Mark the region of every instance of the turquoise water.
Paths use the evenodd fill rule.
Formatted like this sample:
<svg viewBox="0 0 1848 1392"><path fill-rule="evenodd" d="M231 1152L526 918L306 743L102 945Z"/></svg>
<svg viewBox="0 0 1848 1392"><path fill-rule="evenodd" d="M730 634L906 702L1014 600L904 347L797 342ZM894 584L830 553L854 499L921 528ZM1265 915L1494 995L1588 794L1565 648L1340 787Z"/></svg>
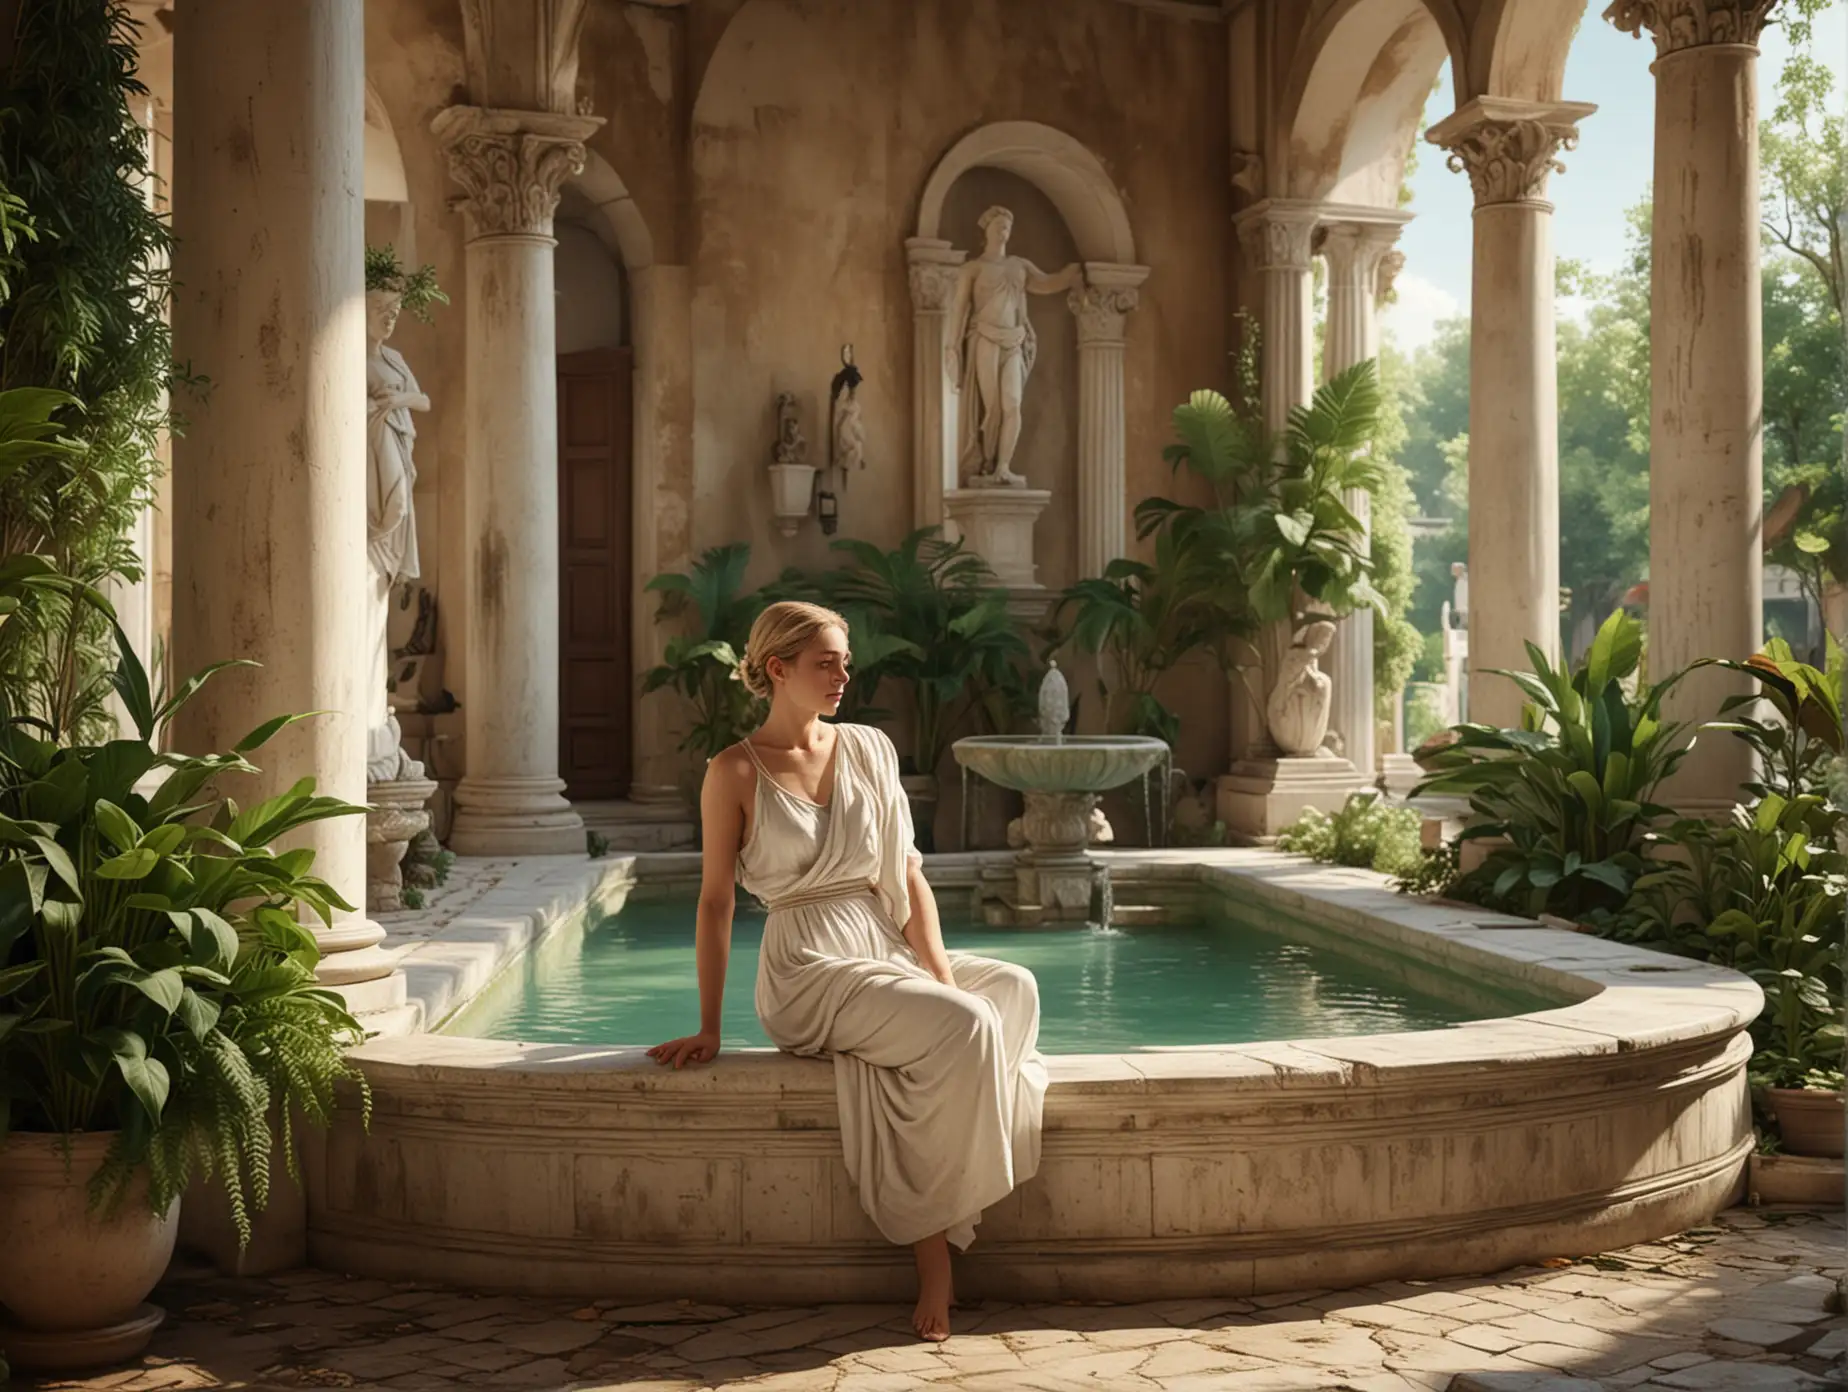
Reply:
<svg viewBox="0 0 1848 1392"><path fill-rule="evenodd" d="M1498 990L1407 958L1375 954L1365 963L1342 951L1338 932L1253 907L1235 919L1098 932L1090 929L1012 930L946 922L948 946L1028 966L1039 982L1042 1005L1041 1049L1049 1053L1123 1052L1141 1047L1230 1043L1427 1029L1541 1008L1554 1002ZM649 1045L693 1031L699 1023L691 904L686 902L633 903L615 916L559 933L516 967L448 1029L451 1033L535 1042ZM752 1007L763 919L740 912L735 926L724 1007L723 1042L726 1047L769 1045Z"/></svg>

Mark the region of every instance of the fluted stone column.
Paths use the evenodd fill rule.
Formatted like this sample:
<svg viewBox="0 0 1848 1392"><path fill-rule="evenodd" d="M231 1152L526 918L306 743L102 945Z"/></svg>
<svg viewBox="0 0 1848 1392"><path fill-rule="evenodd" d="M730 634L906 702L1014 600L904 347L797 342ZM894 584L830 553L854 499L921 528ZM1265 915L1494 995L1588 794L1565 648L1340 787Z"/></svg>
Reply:
<svg viewBox="0 0 1848 1392"><path fill-rule="evenodd" d="M939 526L945 524L944 494L959 488L957 453L957 399L945 367L947 314L954 295L958 269L967 255L944 240L914 237L906 239L909 283L913 309L913 389L912 393L914 513L914 527Z"/></svg>
<svg viewBox="0 0 1848 1392"><path fill-rule="evenodd" d="M186 402L187 429L173 441L173 671L183 676L224 658L253 659L262 666L222 672L183 708L175 723L174 745L190 754L225 750L264 720L284 712L326 712L284 730L255 756L264 773L228 788L245 807L312 774L321 792L364 803L369 672L364 660L367 600L362 159L364 48L362 0L302 0L277 6L237 0L189 0L178 8L175 55L173 327L176 357L211 386ZM404 1003L404 983L378 945L384 933L361 912L342 912L329 929L312 923L324 956L318 973L360 1012L390 1012ZM315 851L315 870L352 904L365 904L365 820L356 816L317 822L291 839Z"/></svg>
<svg viewBox="0 0 1848 1392"><path fill-rule="evenodd" d="M457 106L438 113L432 128L446 149L449 171L466 192L467 417L464 520L469 604L466 639L466 772L457 787L450 846L462 855L580 854L585 848L584 824L565 798L558 772L559 620L557 444L552 222L562 181L584 168L583 140L601 123L590 117Z"/></svg>
<svg viewBox="0 0 1848 1392"><path fill-rule="evenodd" d="M1556 656L1559 646L1559 554L1557 386L1551 205L1544 197L1548 173L1564 169L1556 156L1577 143L1576 123L1596 109L1588 103L1532 102L1482 96L1429 129L1427 139L1449 150L1449 167L1468 174L1475 197L1471 319L1469 443L1470 719L1506 727L1518 725L1523 699L1518 686L1488 669L1527 670L1526 642Z"/></svg>
<svg viewBox="0 0 1848 1392"><path fill-rule="evenodd" d="M1100 577L1109 562L1126 554L1126 447L1123 362L1127 316L1138 306L1138 287L1149 273L1146 267L1087 262L1084 284L1068 292L1068 303L1077 320L1079 368L1079 425L1077 471L1078 573L1081 578Z"/></svg>
<svg viewBox="0 0 1848 1392"><path fill-rule="evenodd" d="M1621 29L1654 36L1656 83L1652 244L1649 664L1652 675L1662 676L1701 658L1745 659L1762 644L1762 435L1763 369L1756 45L1773 0L1619 0L1604 13ZM1724 816L1752 771L1749 750L1737 739L1701 739L1665 789L1667 800L1685 812ZM1664 701L1669 714L1692 722L1713 717L1725 696L1752 689L1750 680L1716 668L1690 674Z"/></svg>
<svg viewBox="0 0 1848 1392"><path fill-rule="evenodd" d="M637 347L634 387L634 497L640 501L633 519L633 674L638 688L643 673L664 659L668 630L654 621L659 596L645 592L646 583L661 572L684 572L691 566L692 396L691 277L687 266L654 264L630 275L632 334ZM635 723L630 801L677 804L684 796L678 776L684 762L678 746L684 732L674 727L680 705L670 690L640 696Z"/></svg>
<svg viewBox="0 0 1848 1392"><path fill-rule="evenodd" d="M1327 316L1324 333L1324 376L1331 379L1359 363L1377 359L1379 352L1377 290L1380 268L1407 218L1401 215L1388 222L1340 221L1326 224L1321 249L1327 268ZM1326 664L1332 683L1330 727L1340 735L1346 757L1367 777L1376 769L1373 612L1369 607L1340 619ZM1371 495L1364 489L1346 489L1342 500L1370 535Z"/></svg>

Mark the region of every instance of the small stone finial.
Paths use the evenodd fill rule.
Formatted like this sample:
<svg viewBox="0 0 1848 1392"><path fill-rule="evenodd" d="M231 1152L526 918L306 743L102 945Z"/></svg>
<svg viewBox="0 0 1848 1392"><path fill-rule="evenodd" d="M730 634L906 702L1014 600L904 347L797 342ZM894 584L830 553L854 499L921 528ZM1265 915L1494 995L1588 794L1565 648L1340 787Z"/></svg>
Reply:
<svg viewBox="0 0 1848 1392"><path fill-rule="evenodd" d="M1048 671L1040 686L1038 696L1038 721L1042 737L1050 739L1061 738L1070 720L1070 702L1068 685L1056 662L1049 660Z"/></svg>

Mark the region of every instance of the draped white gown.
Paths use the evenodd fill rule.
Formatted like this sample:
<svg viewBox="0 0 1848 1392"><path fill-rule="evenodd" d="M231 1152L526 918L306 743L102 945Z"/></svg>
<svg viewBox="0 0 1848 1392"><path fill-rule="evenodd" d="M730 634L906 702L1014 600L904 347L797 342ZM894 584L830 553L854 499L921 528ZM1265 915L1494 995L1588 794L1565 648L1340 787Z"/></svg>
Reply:
<svg viewBox="0 0 1848 1392"><path fill-rule="evenodd" d="M895 750L884 734L869 726L840 724L831 802L824 808L791 793L768 774L748 740L742 745L758 770L751 836L738 858L739 881L768 908L756 990L756 1012L778 1047L800 1055L833 1055L846 1167L866 1211L889 1241L906 1245L941 1231L958 1248L968 1247L982 1212L1038 1170L1047 1073L1037 1047L1039 1008L1036 982L1023 967L966 953L949 952L955 986L942 985L923 968L900 932L910 915L906 862L917 854Z"/></svg>

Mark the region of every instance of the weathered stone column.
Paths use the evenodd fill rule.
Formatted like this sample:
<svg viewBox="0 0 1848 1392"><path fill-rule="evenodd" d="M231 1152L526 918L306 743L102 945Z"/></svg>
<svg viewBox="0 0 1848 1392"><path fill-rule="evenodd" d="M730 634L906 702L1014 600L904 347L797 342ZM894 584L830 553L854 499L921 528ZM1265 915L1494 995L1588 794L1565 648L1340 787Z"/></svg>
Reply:
<svg viewBox="0 0 1848 1392"><path fill-rule="evenodd" d="M470 598L466 640L465 773L458 784L450 846L464 855L577 854L585 849L584 823L563 796L557 772L559 702L557 425L552 221L561 183L585 164L583 141L600 123L594 118L457 106L438 113L432 128L447 150L450 174L466 191L467 432L465 456L466 582Z"/></svg>
<svg viewBox="0 0 1848 1392"><path fill-rule="evenodd" d="M1467 173L1475 196L1471 320L1469 445L1470 719L1505 727L1518 725L1523 701L1518 686L1488 669L1526 670L1528 641L1552 656L1559 651L1559 528L1554 260L1550 232L1552 205L1543 198L1548 173L1563 169L1556 155L1577 143L1576 123L1596 109L1587 103L1542 103L1482 96L1430 128L1426 138L1448 150L1450 168Z"/></svg>
<svg viewBox="0 0 1848 1392"><path fill-rule="evenodd" d="M1327 317L1324 333L1324 377L1331 379L1359 363L1378 358L1379 344L1376 285L1382 260L1392 248L1406 217L1382 223L1347 220L1326 224L1321 249L1328 268ZM1345 755L1365 777L1376 770L1373 611L1365 608L1338 621L1335 641L1328 654L1327 667L1332 683L1330 728L1340 735ZM1345 491L1343 502L1370 534L1371 496L1364 488Z"/></svg>
<svg viewBox="0 0 1848 1392"><path fill-rule="evenodd" d="M1649 668L1658 678L1704 657L1744 659L1762 644L1762 438L1763 368L1756 44L1774 0L1620 0L1604 12L1620 29L1651 32L1657 49L1652 244ZM1731 738L1702 738L1666 788L1667 800L1688 813L1725 816L1752 767L1747 747ZM1725 696L1752 689L1752 682L1722 669L1692 673L1663 703L1669 714L1691 722L1712 718Z"/></svg>
<svg viewBox="0 0 1848 1392"><path fill-rule="evenodd" d="M914 528L945 524L944 494L960 487L957 458L957 400L945 370L946 318L955 289L957 272L966 255L943 240L913 237L906 240L910 290L913 308L913 442Z"/></svg>
<svg viewBox="0 0 1848 1392"><path fill-rule="evenodd" d="M366 714L371 674L364 661L367 600L362 161L364 46L362 0L303 0L283 5L252 5L243 0L190 0L178 9L175 51L174 291L172 311L176 357L209 382L209 390L184 403L187 429L173 441L174 672L187 675L214 661L248 657L262 666L222 672L183 708L175 723L174 745L190 753L225 750L269 717L289 712L326 711L283 731L255 756L265 772L229 790L246 806L313 774L321 791L361 804L366 796ZM361 1012L389 1011L404 1002L404 985L378 944L384 933L360 911L314 929L324 955L319 974ZM316 852L314 870L352 904L365 903L365 820L355 815L316 823L292 839Z"/></svg>
<svg viewBox="0 0 1848 1392"><path fill-rule="evenodd" d="M633 520L633 676L638 688L643 674L663 659L668 631L654 621L659 597L643 588L656 574L685 571L691 565L692 407L691 276L687 266L655 264L635 271L630 278L633 337L638 346L634 387L634 495L640 502ZM631 801L677 804L684 794L678 776L685 760L677 748L684 732L674 727L678 702L670 691L640 696L635 725Z"/></svg>
<svg viewBox="0 0 1848 1392"><path fill-rule="evenodd" d="M1138 306L1138 287L1148 275L1147 267L1087 262L1084 284L1068 292L1068 303L1077 320L1079 365L1079 423L1077 468L1078 572L1081 578L1100 577L1110 561L1126 554L1126 449L1123 358L1126 316Z"/></svg>

